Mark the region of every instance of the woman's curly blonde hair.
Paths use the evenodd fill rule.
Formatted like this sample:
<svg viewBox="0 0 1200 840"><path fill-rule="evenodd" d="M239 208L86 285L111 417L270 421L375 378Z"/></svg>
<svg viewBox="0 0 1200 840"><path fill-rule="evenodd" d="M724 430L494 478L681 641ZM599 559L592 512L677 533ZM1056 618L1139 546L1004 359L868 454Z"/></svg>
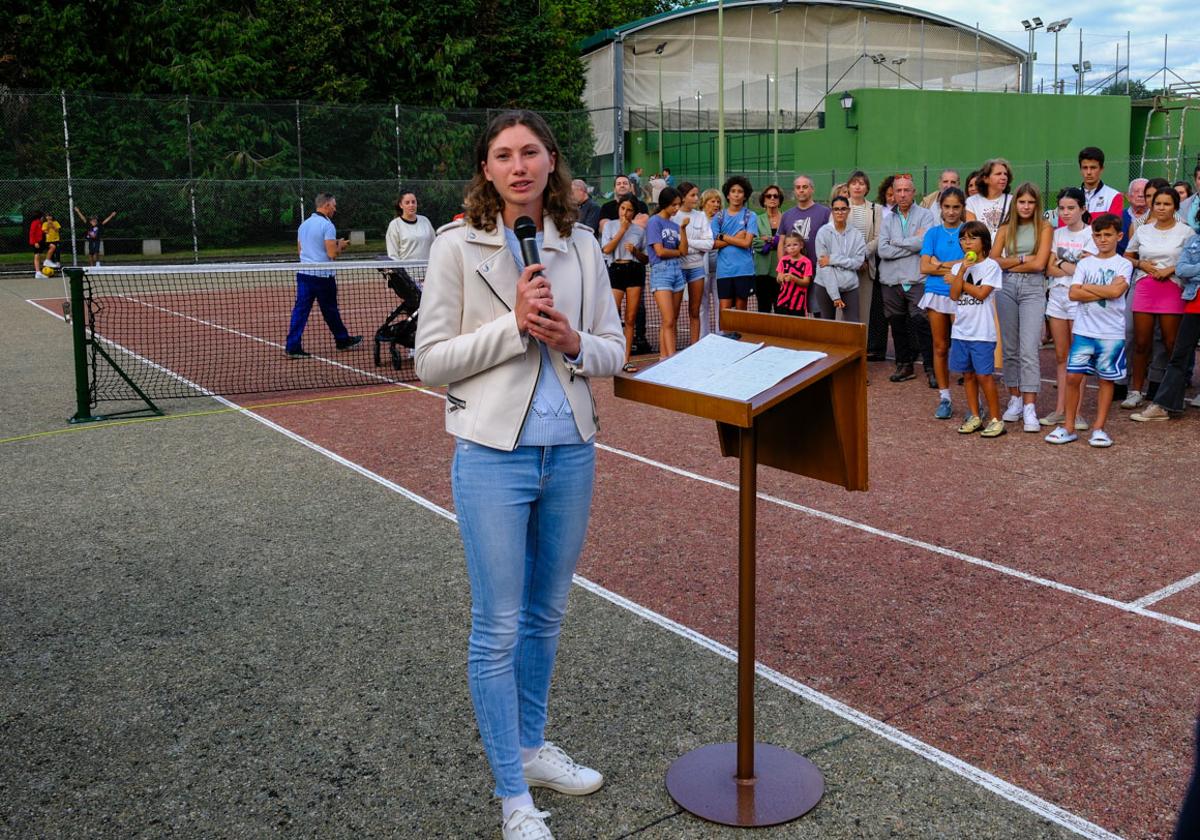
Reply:
<svg viewBox="0 0 1200 840"><path fill-rule="evenodd" d="M473 227L490 232L496 229L496 219L504 210L504 201L483 171L491 144L499 133L512 126L521 125L531 130L551 155L555 162L543 194L543 212L549 214L561 237L569 237L578 215L577 206L571 191L572 177L553 133L543 118L533 111L517 109L501 112L491 120L485 132L477 142L475 150L476 171L466 190L464 201L466 222Z"/></svg>

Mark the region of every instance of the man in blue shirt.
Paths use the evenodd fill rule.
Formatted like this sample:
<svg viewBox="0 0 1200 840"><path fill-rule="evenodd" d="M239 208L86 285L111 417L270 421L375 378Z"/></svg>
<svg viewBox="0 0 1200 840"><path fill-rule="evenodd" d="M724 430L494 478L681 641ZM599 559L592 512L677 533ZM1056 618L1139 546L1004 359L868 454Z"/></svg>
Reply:
<svg viewBox="0 0 1200 840"><path fill-rule="evenodd" d="M285 347L290 358L306 358L312 355L301 348L301 340L314 300L318 303L323 317L333 335L337 350L348 349L362 343L362 335L350 336L338 310L335 271L328 268L297 272L297 294ZM298 230L298 250L300 263L326 263L335 260L348 245L347 239L337 239L336 229L331 220L337 206L335 197L328 193L319 193L315 201L315 212L301 224Z"/></svg>

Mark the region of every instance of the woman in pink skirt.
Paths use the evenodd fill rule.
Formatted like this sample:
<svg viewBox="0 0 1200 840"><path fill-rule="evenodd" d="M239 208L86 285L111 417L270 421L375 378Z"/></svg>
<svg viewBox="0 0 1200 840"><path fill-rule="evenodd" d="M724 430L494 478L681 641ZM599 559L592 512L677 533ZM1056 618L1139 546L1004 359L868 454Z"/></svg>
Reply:
<svg viewBox="0 0 1200 840"><path fill-rule="evenodd" d="M1176 219L1180 198L1174 190L1162 189L1155 193L1151 206L1150 219L1136 230L1131 238L1125 254L1134 267L1134 286L1131 303L1134 331L1134 345L1128 396L1121 407L1130 409L1139 407L1144 401L1144 389L1153 341L1154 327L1157 318L1168 357L1172 352L1183 314L1182 284L1174 272L1184 244L1194 234L1190 227Z"/></svg>

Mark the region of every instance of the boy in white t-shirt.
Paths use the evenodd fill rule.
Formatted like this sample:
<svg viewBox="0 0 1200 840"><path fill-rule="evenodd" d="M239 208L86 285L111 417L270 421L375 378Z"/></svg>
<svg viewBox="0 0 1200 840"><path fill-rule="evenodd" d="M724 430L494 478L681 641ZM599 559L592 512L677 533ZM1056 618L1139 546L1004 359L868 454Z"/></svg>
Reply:
<svg viewBox="0 0 1200 840"><path fill-rule="evenodd" d="M1079 303L1073 326L1073 336L1067 364L1066 425L1055 428L1045 439L1052 444L1066 444L1078 439L1073 430L1084 376L1095 373L1099 378L1096 416L1089 441L1092 447L1109 447L1113 441L1103 428L1113 399L1114 383L1126 376L1125 337L1125 295L1133 272L1130 262L1115 252L1121 234L1121 218L1105 212L1092 221L1093 240L1098 253L1086 256L1077 263L1068 291L1070 299Z"/></svg>
<svg viewBox="0 0 1200 840"><path fill-rule="evenodd" d="M956 304L955 320L952 325L949 370L962 374L969 410L979 406L979 389L983 390L990 418L980 436L991 438L1006 434L1001 416L998 391L994 376L997 336L994 291L1002 286L1002 272L997 262L986 255L991 251L991 235L986 225L978 220L964 223L959 233L959 241L965 256L961 262L955 263L946 278L950 288L950 297ZM975 414L968 414L957 431L962 434L974 433L983 425L981 417Z"/></svg>

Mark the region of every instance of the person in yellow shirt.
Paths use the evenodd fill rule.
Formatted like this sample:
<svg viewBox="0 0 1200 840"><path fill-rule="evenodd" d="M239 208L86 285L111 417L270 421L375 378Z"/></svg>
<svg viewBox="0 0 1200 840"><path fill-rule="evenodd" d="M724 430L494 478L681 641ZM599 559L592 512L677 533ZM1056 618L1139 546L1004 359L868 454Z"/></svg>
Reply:
<svg viewBox="0 0 1200 840"><path fill-rule="evenodd" d="M58 268L60 264L58 255L61 225L50 213L46 213L43 223L43 231L46 247L45 263L53 268Z"/></svg>

